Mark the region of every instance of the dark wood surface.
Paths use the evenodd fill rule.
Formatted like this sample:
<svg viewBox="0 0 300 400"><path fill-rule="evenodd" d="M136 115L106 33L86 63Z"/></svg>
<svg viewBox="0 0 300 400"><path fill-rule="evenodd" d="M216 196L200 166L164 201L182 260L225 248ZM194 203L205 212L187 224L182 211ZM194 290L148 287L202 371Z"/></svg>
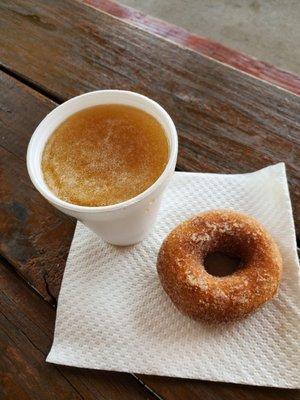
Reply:
<svg viewBox="0 0 300 400"><path fill-rule="evenodd" d="M293 73L280 69L273 65L256 59L240 52L227 47L206 37L201 37L195 34L189 32L183 28L143 13L143 12L124 5L111 0L78 0L84 3L115 16L146 31L163 37L194 51L212 58L258 78L276 85L294 93L300 95L300 77Z"/></svg>
<svg viewBox="0 0 300 400"><path fill-rule="evenodd" d="M293 95L220 65L137 29L79 3L46 1L37 3L1 2L0 62L6 71L0 74L0 251L3 260L0 265L1 281L1 337L0 366L3 378L0 389L0 398L107 398L220 399L300 399L299 391L282 390L218 383L75 369L48 365L44 361L53 336L54 309L33 292L32 287L50 304L55 305L66 259L76 222L53 209L32 187L26 172L25 155L29 138L40 120L61 101L79 93L99 88L126 88L146 94L162 103L174 118L180 132L180 147L179 168L186 170L236 172L254 170L271 162L286 161L293 195L296 221L300 218L296 202L299 198L299 168L296 157L299 153L299 97ZM27 281L28 286L13 272L12 268Z"/></svg>
<svg viewBox="0 0 300 400"><path fill-rule="evenodd" d="M56 210L46 201L37 192L33 187L27 173L25 162L27 144L34 129L42 118L55 107L55 103L16 80L0 72L0 122L1 128L0 151L0 252L35 289L48 301L54 303L59 291L62 274L74 231L75 223L72 219Z"/></svg>

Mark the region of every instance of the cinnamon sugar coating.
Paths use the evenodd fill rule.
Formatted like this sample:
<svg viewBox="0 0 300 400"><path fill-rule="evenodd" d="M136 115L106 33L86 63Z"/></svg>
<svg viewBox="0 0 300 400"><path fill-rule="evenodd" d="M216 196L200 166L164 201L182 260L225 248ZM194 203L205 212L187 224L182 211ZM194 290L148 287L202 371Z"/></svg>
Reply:
<svg viewBox="0 0 300 400"><path fill-rule="evenodd" d="M244 317L272 298L276 294L280 280L282 268L282 260L276 243L263 226L253 218L244 214L226 210L215 210L202 213L178 225L165 239L160 249L157 262L157 269L160 280L164 289L179 310L195 319L218 322L234 320ZM242 260L242 267L230 275L219 277L211 275L204 269L204 260L207 255L216 251L238 257Z"/></svg>

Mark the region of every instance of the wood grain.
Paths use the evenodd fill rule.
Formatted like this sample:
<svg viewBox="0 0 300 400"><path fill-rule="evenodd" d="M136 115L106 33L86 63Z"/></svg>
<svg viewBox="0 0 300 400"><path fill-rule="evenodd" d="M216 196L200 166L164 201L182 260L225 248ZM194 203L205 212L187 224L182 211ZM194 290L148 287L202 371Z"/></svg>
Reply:
<svg viewBox="0 0 300 400"><path fill-rule="evenodd" d="M62 2L49 0L41 2L27 1L1 2L2 19L0 40L2 65L62 101L89 90L111 88L128 89L145 94L162 104L173 118L179 131L180 143L178 167L183 170L229 173L249 172L279 161L286 162L298 235L300 227L300 165L298 161L300 152L300 98L188 50L124 23L119 20L79 3L68 0Z"/></svg>
<svg viewBox="0 0 300 400"><path fill-rule="evenodd" d="M74 232L75 221L56 210L33 188L28 175L25 162L27 145L34 129L42 118L56 106L56 104L4 74L0 72L0 89L1 93L0 108L0 129L1 133L0 148L0 254L12 263L20 274L48 301L54 303L59 291L61 279L66 259Z"/></svg>
<svg viewBox="0 0 300 400"><path fill-rule="evenodd" d="M45 363L45 358L49 351L52 341L55 318L55 310L30 289L16 274L9 269L10 267L0 260L0 371L1 378L0 389L0 399L13 400L80 399L90 400L103 399L139 399L154 400L156 397L131 375L123 373L99 371L93 371L50 364Z"/></svg>
<svg viewBox="0 0 300 400"><path fill-rule="evenodd" d="M53 107L53 103L31 89L2 73L0 90L6 97L6 108L10 117L11 112L15 115L8 131L4 130L8 120L1 115L2 124L1 129L4 147L0 148L1 172L1 179L0 204L7 205L0 221L0 230L1 234L0 249L2 256L11 261L18 272L23 275L28 282L43 295L46 300L52 302L56 300L62 278L64 265L74 226L66 217L47 204L44 200L33 188L27 177L24 158L27 140L36 123L35 116L43 114ZM29 388L24 376L14 386L12 377L17 373L17 368L25 367L34 358L36 365L27 367L29 371L37 367L39 371L38 379L42 387L44 379L59 380L54 386L61 384L61 379L56 372L44 372L45 365L43 360L48 351L53 332L54 311L44 303L24 284L19 282L16 275L12 275L14 284L6 284L6 278L2 282L14 299L14 308L9 309L6 316L17 319L22 324L20 328L26 337L17 339L20 343L14 364L16 367L9 366L9 378L5 385L5 390L21 398L25 396ZM224 398L250 400L255 396L259 399L293 399L297 397L297 392L291 391L191 380L137 375L138 379L149 387L162 398L170 400L190 398L215 400ZM79 393L85 393L83 397L88 399L91 393L106 393L113 389L122 394L118 385L125 386L130 385L127 381L126 375L101 372L57 367L60 373L70 373L66 376ZM26 112L32 120L33 126L27 121L26 129L22 130L22 122L25 117L19 104L32 105L31 113ZM30 347L30 342L43 353L38 353ZM62 393L72 389L67 384ZM11 325L5 325L3 329L9 331ZM24 387L25 394L16 391ZM8 141L7 133L15 139ZM13 202L18 203L17 207L10 207ZM54 230L55 234L51 234L54 225L59 228ZM14 113L13 103L18 112ZM7 346L13 346L10 344L3 339ZM5 369L8 369L5 358ZM9 101L9 92L12 97ZM67 234L64 230L67 225ZM40 237L44 239L35 241Z"/></svg>
<svg viewBox="0 0 300 400"><path fill-rule="evenodd" d="M106 12L138 27L152 34L156 34L201 54L212 58L265 81L269 82L294 93L300 95L300 77L290 72L278 68L268 63L261 61L211 40L191 33L180 27L143 13L143 12L110 0L78 0L93 7L98 10Z"/></svg>

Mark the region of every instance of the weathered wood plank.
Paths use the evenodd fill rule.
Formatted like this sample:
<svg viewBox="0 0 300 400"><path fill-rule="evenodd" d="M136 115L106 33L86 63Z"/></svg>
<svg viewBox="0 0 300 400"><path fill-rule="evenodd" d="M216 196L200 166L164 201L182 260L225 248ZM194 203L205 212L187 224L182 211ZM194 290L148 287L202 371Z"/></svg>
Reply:
<svg viewBox="0 0 300 400"><path fill-rule="evenodd" d="M199 36L189 32L185 29L154 17L146 14L141 11L110 0L78 0L93 7L98 10L106 12L138 27L150 33L158 35L199 53L210 57L251 75L269 82L294 93L300 95L300 77L290 72L281 69L268 63L258 60L247 55L204 37Z"/></svg>
<svg viewBox="0 0 300 400"><path fill-rule="evenodd" d="M72 239L75 225L74 221L57 211L45 200L36 191L32 186L27 173L24 161L0 147L0 254L12 263L18 272L27 281L48 301L55 303L59 290L66 259Z"/></svg>
<svg viewBox="0 0 300 400"><path fill-rule="evenodd" d="M27 145L33 131L43 117L54 108L56 104L5 74L0 73L0 89L1 93L0 108L0 244L0 254L12 263L16 269L46 300L54 303L59 291L61 279L74 230L75 222L52 207L33 187L27 173L25 161Z"/></svg>
<svg viewBox="0 0 300 400"><path fill-rule="evenodd" d="M208 382L193 380L148 376L142 376L142 380L157 393L164 398L169 399L184 400L188 399L209 400L254 400L300 400L300 390L291 390L271 388L241 385L224 383Z"/></svg>
<svg viewBox="0 0 300 400"><path fill-rule="evenodd" d="M44 117L54 108L58 105L54 102L23 84L6 74L0 71L0 88L1 92L0 107L0 118L1 128L0 145L8 150L20 158L25 159L26 157L27 146L33 131Z"/></svg>
<svg viewBox="0 0 300 400"><path fill-rule="evenodd" d="M183 48L124 23L119 20L79 3L68 0L62 2L50 0L41 2L27 1L1 1L2 20L0 40L2 65L62 100L90 90L109 88L131 89L147 95L161 103L173 117L180 134L179 168L184 170L220 172L229 173L251 171L279 161L286 161L298 234L300 226L300 186L299 182L300 168L297 158L299 154L300 101L298 97Z"/></svg>
<svg viewBox="0 0 300 400"><path fill-rule="evenodd" d="M0 393L0 399L36 400L47 399L84 399L88 400L105 399L155 399L155 397L132 376L128 374L99 371L92 371L49 364L45 363L45 358L50 348L52 341L55 317L55 309L45 302L23 281L0 260L0 357L0 372L1 376Z"/></svg>

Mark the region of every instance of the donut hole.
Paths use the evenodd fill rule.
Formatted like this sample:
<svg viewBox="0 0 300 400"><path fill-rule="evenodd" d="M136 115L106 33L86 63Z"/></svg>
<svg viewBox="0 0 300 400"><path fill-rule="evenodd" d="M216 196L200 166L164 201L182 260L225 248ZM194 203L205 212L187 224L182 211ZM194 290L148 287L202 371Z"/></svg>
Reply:
<svg viewBox="0 0 300 400"><path fill-rule="evenodd" d="M225 253L218 251L209 253L204 260L204 268L210 275L220 277L227 276L232 274L241 268L242 268L242 259L237 256L232 256Z"/></svg>

